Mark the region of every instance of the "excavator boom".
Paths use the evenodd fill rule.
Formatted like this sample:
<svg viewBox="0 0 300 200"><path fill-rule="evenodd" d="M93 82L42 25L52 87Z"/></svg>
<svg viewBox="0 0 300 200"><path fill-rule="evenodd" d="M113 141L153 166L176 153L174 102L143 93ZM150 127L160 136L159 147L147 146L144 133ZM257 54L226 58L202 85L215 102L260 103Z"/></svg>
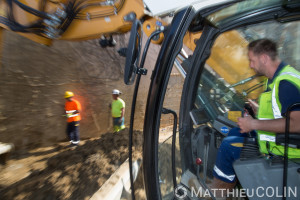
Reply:
<svg viewBox="0 0 300 200"><path fill-rule="evenodd" d="M136 18L140 19L145 16L144 5L141 0L112 0L108 1L104 0L89 0L85 1L75 0L59 0L55 1L41 0L43 1L35 0L26 1L18 0L0 1L0 26L4 28L18 33L36 42L47 45L51 45L52 40L85 40L98 38L102 35L110 35L114 33L124 33L130 30L132 21Z"/></svg>

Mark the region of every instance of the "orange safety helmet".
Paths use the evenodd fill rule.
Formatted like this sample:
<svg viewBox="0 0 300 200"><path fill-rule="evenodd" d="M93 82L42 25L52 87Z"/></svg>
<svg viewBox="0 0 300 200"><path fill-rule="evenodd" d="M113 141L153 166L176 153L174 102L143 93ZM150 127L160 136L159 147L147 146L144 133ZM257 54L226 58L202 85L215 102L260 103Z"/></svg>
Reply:
<svg viewBox="0 0 300 200"><path fill-rule="evenodd" d="M65 98L69 98L74 96L74 93L70 91L66 91L64 97Z"/></svg>

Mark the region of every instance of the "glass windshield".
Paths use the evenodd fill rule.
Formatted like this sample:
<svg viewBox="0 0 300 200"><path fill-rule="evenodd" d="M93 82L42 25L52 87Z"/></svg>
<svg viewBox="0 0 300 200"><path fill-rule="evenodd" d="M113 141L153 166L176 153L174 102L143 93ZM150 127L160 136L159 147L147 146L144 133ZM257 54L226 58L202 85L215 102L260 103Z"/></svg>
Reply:
<svg viewBox="0 0 300 200"><path fill-rule="evenodd" d="M300 68L300 59L298 55L300 55L300 22L293 22L284 24L276 22L268 22L241 28L224 33L218 37L213 46L211 55L207 61L201 76L195 101L195 108L193 112L196 113L192 117L196 119L198 117L201 122L209 122L213 123L220 117L236 123L237 117L241 116L245 102L249 99L258 100L259 95L263 92L263 84L265 77L257 76L253 70L249 67L249 63L247 55L247 46L249 42L261 38L268 38L277 42L279 54L281 60L299 70Z"/></svg>
<svg viewBox="0 0 300 200"><path fill-rule="evenodd" d="M253 10L265 9L268 7L272 6L281 5L282 0L255 0L247 1L247 0L235 4L219 11L212 14L207 17L207 19L217 26L222 25L223 19L227 19L230 17L243 15L241 14L249 12Z"/></svg>

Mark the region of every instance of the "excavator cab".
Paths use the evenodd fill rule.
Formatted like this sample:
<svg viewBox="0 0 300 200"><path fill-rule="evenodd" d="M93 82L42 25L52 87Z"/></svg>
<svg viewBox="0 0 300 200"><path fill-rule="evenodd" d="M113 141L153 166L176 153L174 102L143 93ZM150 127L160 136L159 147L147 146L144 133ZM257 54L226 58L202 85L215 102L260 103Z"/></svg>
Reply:
<svg viewBox="0 0 300 200"><path fill-rule="evenodd" d="M185 8L176 12L170 25L167 29L156 64L151 76L151 83L148 96L144 126L143 172L147 199L202 199L198 189L201 185L205 190L213 178L212 171L220 145L231 129L237 127L237 118L242 116L248 99L256 100L263 91L263 85L265 77L256 75L254 71L250 69L247 54L247 46L249 42L261 38L270 38L278 43L280 58L299 70L300 66L300 5L299 1L263 0L253 1L220 1L212 5L205 5L206 1ZM270 157L260 153L257 144L256 137L250 133L242 152L241 158L234 163L234 167L239 183L241 193L230 195L244 199L270 198L275 199L300 199L300 160L284 160L284 157ZM293 145L299 149L299 135L290 135L290 142L286 145ZM170 130L171 136L161 144L160 140L166 137L166 121L174 124ZM175 96L173 89L181 90L182 94ZM277 138L281 144L285 145L284 139ZM209 193L211 200L216 198Z"/></svg>

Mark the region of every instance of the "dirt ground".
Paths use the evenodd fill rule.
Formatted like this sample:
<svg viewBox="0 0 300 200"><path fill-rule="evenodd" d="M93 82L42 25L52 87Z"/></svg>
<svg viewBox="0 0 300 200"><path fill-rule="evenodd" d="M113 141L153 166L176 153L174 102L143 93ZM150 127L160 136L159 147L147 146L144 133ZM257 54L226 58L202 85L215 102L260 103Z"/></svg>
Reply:
<svg viewBox="0 0 300 200"><path fill-rule="evenodd" d="M27 152L14 152L4 166L0 166L0 199L4 199L8 200L13 199L18 200L25 199L36 200L47 199L45 200L89 199L124 161L128 158L128 128L118 134L114 134L109 132L97 138L81 141L80 147L72 148L67 147L69 143L65 142L53 146L34 149ZM142 152L142 143L143 139L142 132L138 131L134 131L133 144L134 159L141 158Z"/></svg>

